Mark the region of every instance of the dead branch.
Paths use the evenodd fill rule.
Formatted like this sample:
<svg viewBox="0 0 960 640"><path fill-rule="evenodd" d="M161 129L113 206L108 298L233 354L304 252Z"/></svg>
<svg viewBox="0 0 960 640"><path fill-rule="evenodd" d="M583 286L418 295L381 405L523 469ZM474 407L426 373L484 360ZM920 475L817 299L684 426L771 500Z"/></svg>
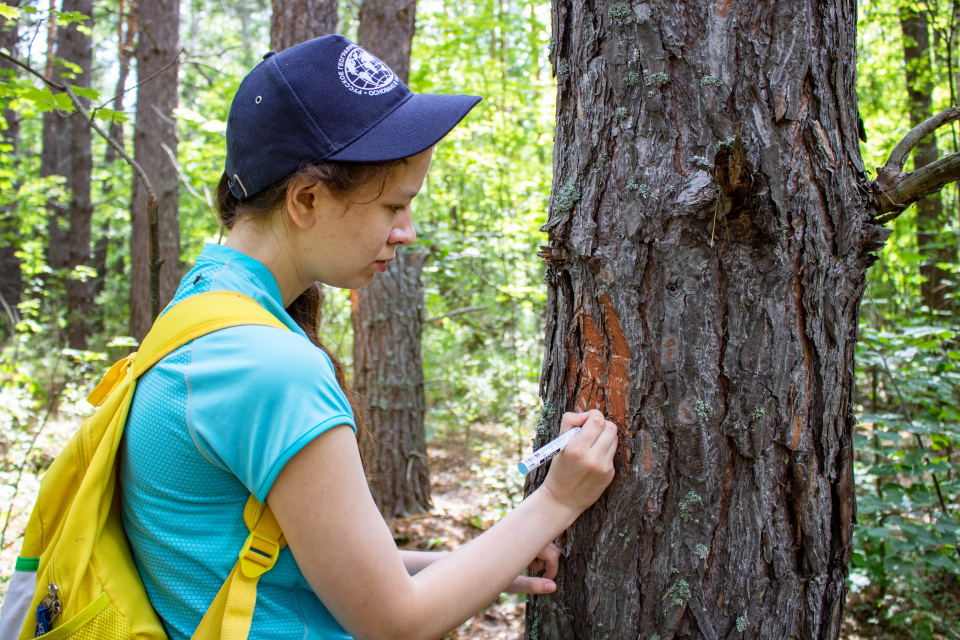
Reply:
<svg viewBox="0 0 960 640"><path fill-rule="evenodd" d="M956 120L960 119L960 106L954 106L940 112L916 126L899 142L891 153L883 167L877 169L877 185L882 191L887 192L895 188L902 178L902 170L912 149L926 137L942 126Z"/></svg>
<svg viewBox="0 0 960 640"><path fill-rule="evenodd" d="M956 153L940 159L922 168L912 172L900 173L890 187L885 189L881 187L879 218L881 224L892 220L910 205L933 193L937 192L944 186L960 179L960 153ZM880 179L876 184L880 188Z"/></svg>

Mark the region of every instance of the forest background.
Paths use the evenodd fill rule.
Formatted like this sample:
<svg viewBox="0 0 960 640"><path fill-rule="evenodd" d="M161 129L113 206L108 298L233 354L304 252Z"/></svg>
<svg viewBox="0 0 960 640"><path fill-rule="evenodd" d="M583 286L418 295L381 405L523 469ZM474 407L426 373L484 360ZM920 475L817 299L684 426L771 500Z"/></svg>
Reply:
<svg viewBox="0 0 960 640"><path fill-rule="evenodd" d="M556 83L551 64L550 5L516 0L461 1L419 0L408 84L417 92L481 94L483 102L437 149L431 172L414 206L420 247L429 253L423 273L424 300L422 344L427 437L433 441L462 440L487 453L472 471L502 511L522 498L522 481L512 464L528 448L541 407L538 390L546 293L538 250L550 198ZM856 473L858 516L845 627L847 637L960 638L960 451L960 333L956 313L957 251L960 210L956 184L927 200L940 203L932 223L919 221L915 206L889 224L895 230L868 276L857 357ZM84 398L108 365L136 344L130 324L131 169L93 136L91 250L79 266L58 265L57 248L67 229L59 215L72 196L67 179L43 170L44 119L72 109L68 101L22 71L6 70L0 88L6 129L0 156L0 290L2 296L0 383L0 596L5 589L36 482L63 441L65 429L90 411ZM174 119L179 140L174 152L156 151L178 173L179 270L189 269L204 244L223 236L210 202L224 163L223 133L230 100L243 74L269 49L271 4L268 0L184 0L180 5L179 100ZM859 1L858 88L865 135L862 151L866 167L879 167L924 107L935 112L957 103L957 36L960 29L960 3L944 0L915 3ZM22 2L15 55L43 73L54 28L80 23L92 38L91 83L81 97L112 107L124 56L128 65L137 42L129 26L131 3L119 0L94 1L92 20L62 12L53 0ZM348 293L330 289L324 304L326 341L350 364L352 334ZM99 110L103 126L117 125L132 154L136 74L128 74L125 107ZM89 305L84 311L82 345L77 341L69 303L71 281L86 283ZM340 3L339 30L356 40L361 2ZM927 142L939 156L960 151L955 123ZM488 424L500 425L494 442L483 439Z"/></svg>

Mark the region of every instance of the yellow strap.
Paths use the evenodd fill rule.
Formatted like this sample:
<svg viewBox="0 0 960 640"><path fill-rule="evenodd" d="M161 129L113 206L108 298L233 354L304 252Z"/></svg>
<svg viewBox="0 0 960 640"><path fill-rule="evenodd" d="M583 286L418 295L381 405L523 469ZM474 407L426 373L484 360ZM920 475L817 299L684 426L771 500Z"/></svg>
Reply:
<svg viewBox="0 0 960 640"><path fill-rule="evenodd" d="M135 377L140 375L169 353L196 338L220 329L240 325L256 324L286 328L279 320L251 298L237 292L221 291L212 291L188 298L172 307L157 320L154 326L145 338L138 351L134 365Z"/></svg>
<svg viewBox="0 0 960 640"><path fill-rule="evenodd" d="M256 602L257 585L261 575L272 568L286 542L270 507L260 503L251 494L244 509L244 519L250 533L233 569L219 591L192 637L192 640L247 640Z"/></svg>
<svg viewBox="0 0 960 640"><path fill-rule="evenodd" d="M115 363L87 399L94 406L99 407L124 379L127 372L132 366L134 379L142 375L154 364L176 349L199 337L224 328L241 325L264 325L287 329L280 321L254 300L240 293L227 291L212 291L191 297L169 308L155 323L141 345L139 351Z"/></svg>

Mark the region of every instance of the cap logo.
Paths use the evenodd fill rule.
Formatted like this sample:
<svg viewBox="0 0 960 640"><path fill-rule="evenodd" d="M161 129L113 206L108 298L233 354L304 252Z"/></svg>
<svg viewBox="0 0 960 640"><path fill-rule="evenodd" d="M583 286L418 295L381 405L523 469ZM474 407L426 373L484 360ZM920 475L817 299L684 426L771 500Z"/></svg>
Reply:
<svg viewBox="0 0 960 640"><path fill-rule="evenodd" d="M350 44L341 54L338 65L339 77L346 88L352 92L360 95L377 96L390 91L397 86L399 80L395 73L383 62L359 46Z"/></svg>

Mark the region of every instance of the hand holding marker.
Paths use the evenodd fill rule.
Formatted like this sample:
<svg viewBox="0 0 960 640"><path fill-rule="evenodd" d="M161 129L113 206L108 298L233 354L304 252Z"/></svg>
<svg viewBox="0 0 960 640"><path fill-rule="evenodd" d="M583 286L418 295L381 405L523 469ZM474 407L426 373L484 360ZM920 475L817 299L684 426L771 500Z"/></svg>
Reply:
<svg viewBox="0 0 960 640"><path fill-rule="evenodd" d="M571 428L547 444L537 450L531 455L518 463L518 466L521 473L526 474L540 466L554 457L562 451L573 437L581 431L581 427L577 426Z"/></svg>

